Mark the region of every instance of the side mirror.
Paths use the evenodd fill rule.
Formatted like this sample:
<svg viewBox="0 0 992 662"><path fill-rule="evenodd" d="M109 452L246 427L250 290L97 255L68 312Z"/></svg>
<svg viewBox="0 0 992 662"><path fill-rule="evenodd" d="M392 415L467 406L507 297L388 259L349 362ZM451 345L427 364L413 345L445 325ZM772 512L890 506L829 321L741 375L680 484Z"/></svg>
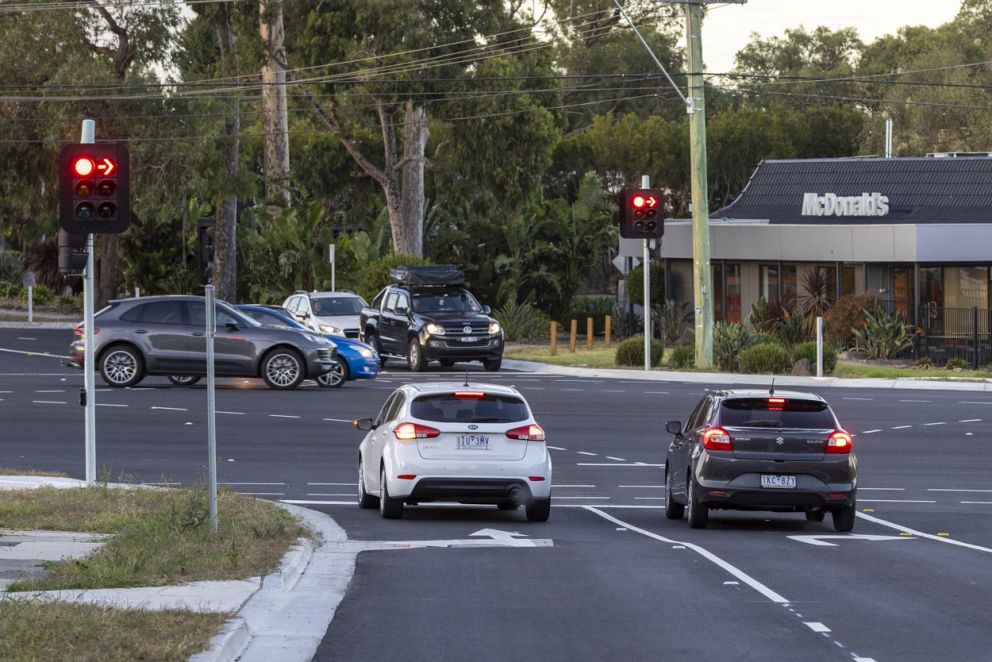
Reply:
<svg viewBox="0 0 992 662"><path fill-rule="evenodd" d="M673 435L677 436L681 435L682 431L682 426L681 422L677 420L673 420L666 423L666 431Z"/></svg>
<svg viewBox="0 0 992 662"><path fill-rule="evenodd" d="M395 309L396 314L403 316L409 315L409 309L405 307L399 306Z"/></svg>
<svg viewBox="0 0 992 662"><path fill-rule="evenodd" d="M362 418L353 420L353 425L356 429L363 430L370 430L374 429L373 421L372 418Z"/></svg>
<svg viewBox="0 0 992 662"><path fill-rule="evenodd" d="M238 323L232 320L228 320L225 324L226 328L232 331L235 331L239 329Z"/></svg>
<svg viewBox="0 0 992 662"><path fill-rule="evenodd" d="M491 312L491 307L488 305L484 305L482 308L482 312L487 315L490 315L492 311Z"/></svg>

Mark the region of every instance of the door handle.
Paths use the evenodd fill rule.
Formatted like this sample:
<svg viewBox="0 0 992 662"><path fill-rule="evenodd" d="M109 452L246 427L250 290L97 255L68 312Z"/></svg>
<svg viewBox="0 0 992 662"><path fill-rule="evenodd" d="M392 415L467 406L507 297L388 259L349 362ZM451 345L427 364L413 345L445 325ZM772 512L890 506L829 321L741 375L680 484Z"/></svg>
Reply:
<svg viewBox="0 0 992 662"><path fill-rule="evenodd" d="M146 334L148 333L147 330L142 329L139 329L135 330L135 333L140 334Z"/></svg>
<svg viewBox="0 0 992 662"><path fill-rule="evenodd" d="M196 337L201 337L205 336L205 331L200 331L202 332L192 332L191 336L192 335Z"/></svg>

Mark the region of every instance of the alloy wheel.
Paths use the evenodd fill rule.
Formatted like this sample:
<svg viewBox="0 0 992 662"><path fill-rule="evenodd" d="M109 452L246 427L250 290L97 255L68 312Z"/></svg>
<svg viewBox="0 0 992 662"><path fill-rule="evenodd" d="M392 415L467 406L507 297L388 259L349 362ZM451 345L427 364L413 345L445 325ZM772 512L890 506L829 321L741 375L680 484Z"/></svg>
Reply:
<svg viewBox="0 0 992 662"><path fill-rule="evenodd" d="M115 384L124 385L132 381L137 373L138 366L136 358L130 352L123 350L118 350L110 353L104 360L104 373L107 379Z"/></svg>
<svg viewBox="0 0 992 662"><path fill-rule="evenodd" d="M271 382L280 387L288 387L298 380L300 373L300 364L296 358L288 354L281 353L272 357L266 364L266 374Z"/></svg>

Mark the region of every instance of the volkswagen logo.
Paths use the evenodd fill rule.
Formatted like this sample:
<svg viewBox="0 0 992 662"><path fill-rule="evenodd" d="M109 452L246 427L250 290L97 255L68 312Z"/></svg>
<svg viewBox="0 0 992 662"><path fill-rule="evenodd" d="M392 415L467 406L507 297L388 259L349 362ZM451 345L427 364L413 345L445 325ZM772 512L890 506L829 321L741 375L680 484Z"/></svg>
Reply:
<svg viewBox="0 0 992 662"><path fill-rule="evenodd" d="M469 430L476 430L480 427L479 426L475 424L471 424L467 426Z"/></svg>
<svg viewBox="0 0 992 662"><path fill-rule="evenodd" d="M784 439L783 437L779 437L775 440L777 445L784 445L785 440Z"/></svg>
<svg viewBox="0 0 992 662"><path fill-rule="evenodd" d="M467 325L463 327L463 333L466 334L471 334L472 330L471 326Z"/></svg>

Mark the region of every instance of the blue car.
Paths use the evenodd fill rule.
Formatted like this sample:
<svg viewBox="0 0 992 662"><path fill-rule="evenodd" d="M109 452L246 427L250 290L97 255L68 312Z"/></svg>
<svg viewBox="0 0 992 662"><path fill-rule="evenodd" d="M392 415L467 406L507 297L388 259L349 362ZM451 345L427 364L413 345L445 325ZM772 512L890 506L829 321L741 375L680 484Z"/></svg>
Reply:
<svg viewBox="0 0 992 662"><path fill-rule="evenodd" d="M317 378L318 385L332 388L342 386L347 380L376 378L379 371L379 358L374 348L357 340L338 336L326 336L337 345L337 362L330 372ZM239 305L238 309L263 325L280 326L303 330L310 334L314 332L292 319L284 309L275 306Z"/></svg>

